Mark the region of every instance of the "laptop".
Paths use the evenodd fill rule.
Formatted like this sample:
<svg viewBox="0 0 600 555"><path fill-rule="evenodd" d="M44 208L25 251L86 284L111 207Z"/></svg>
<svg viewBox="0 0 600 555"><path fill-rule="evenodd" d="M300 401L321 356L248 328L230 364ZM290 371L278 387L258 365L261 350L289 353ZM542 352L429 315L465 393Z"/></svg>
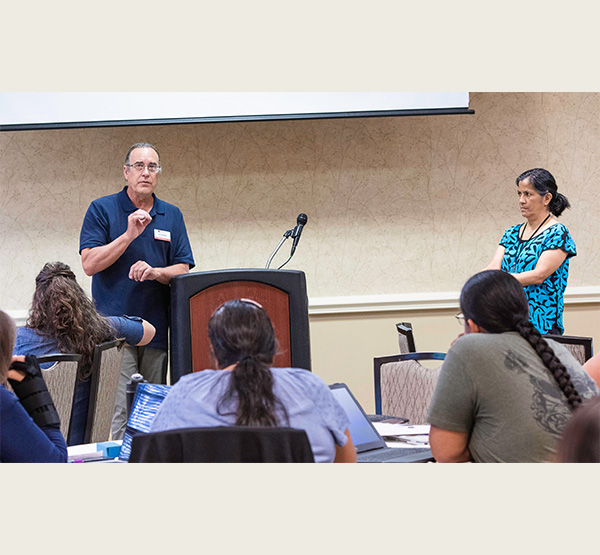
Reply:
<svg viewBox="0 0 600 555"><path fill-rule="evenodd" d="M337 383L329 386L335 398L349 416L349 432L357 452L357 462L411 463L433 461L433 456L431 450L425 447L415 448L393 448L387 447L384 440L369 419L359 403L344 383Z"/></svg>

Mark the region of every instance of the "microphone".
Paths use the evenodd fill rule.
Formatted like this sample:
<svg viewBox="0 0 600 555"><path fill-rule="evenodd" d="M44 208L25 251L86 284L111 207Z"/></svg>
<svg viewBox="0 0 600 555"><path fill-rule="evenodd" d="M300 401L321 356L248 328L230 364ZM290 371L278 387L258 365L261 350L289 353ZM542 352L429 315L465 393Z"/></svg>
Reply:
<svg viewBox="0 0 600 555"><path fill-rule="evenodd" d="M297 224L295 228L288 230L284 233L282 238L277 246L269 258L265 267L265 269L269 269L272 260L282 245L289 237L293 237L293 244L289 258L277 269L281 269L292 258L304 226L307 222L308 219L306 214L300 213L297 218Z"/></svg>
<svg viewBox="0 0 600 555"><path fill-rule="evenodd" d="M306 225L308 219L306 214L300 213L297 218L297 225L292 232L293 242L290 255L290 259L294 253L300 238L304 225Z"/></svg>

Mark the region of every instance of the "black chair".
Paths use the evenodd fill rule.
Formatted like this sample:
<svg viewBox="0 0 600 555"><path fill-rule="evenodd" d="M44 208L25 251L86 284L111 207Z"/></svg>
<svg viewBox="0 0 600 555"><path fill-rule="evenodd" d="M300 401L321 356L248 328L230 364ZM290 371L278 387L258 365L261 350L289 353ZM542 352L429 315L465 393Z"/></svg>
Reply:
<svg viewBox="0 0 600 555"><path fill-rule="evenodd" d="M314 462L314 457L305 430L277 427L255 427L233 426L231 427L216 427L188 428L135 435L132 440L131 454L128 462L196 463L201 462L212 463L227 462L231 463L294 462Z"/></svg>
<svg viewBox="0 0 600 555"><path fill-rule="evenodd" d="M413 333L412 324L407 322L401 322L396 324L396 328L398 332L398 337L399 349L401 354L411 352L416 352L416 348Z"/></svg>
<svg viewBox="0 0 600 555"><path fill-rule="evenodd" d="M419 361L428 360L436 360L443 361L446 353L436 352L415 352L374 358L374 376L376 413L408 418L410 424L425 424L425 417L442 367L431 369L422 365Z"/></svg>
<svg viewBox="0 0 600 555"><path fill-rule="evenodd" d="M582 365L593 356L593 337L587 337L577 336L557 335L547 334L542 337L553 340L564 345L581 365Z"/></svg>

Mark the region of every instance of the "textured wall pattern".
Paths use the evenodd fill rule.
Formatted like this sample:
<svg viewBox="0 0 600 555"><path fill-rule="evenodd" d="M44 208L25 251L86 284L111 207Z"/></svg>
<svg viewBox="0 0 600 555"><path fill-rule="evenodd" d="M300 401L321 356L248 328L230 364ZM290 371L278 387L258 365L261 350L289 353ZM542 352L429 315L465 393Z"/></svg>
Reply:
<svg viewBox="0 0 600 555"><path fill-rule="evenodd" d="M144 140L157 145L163 166L158 195L182 208L199 270L263 266L285 230L294 226L297 213L304 212L310 217L295 255L288 267L305 270L311 297L459 290L467 277L488 263L505 228L520 221L514 178L524 170L538 166L549 168L574 207L562 217L577 243L579 254L572 262L569 286L597 285L600 281L599 221L593 217L600 202L596 181L600 173L600 158L596 153L600 138L600 93L472 93L470 104L476 115L126 127L109 129L58 130L0 133L0 192L2 200L0 222L0 307L7 310L28 309L37 272L47 260L62 260L71 265L87 288L90 282L81 269L78 252L79 229L86 209L93 198L118 191L123 185L122 162L129 145ZM281 265L289 252L289 241L272 264Z"/></svg>

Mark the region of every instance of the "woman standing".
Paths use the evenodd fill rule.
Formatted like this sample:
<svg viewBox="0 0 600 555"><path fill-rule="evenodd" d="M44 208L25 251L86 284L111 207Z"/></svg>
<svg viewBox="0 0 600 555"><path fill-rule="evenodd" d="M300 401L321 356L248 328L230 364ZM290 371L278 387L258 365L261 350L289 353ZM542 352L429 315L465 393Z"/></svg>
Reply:
<svg viewBox="0 0 600 555"><path fill-rule="evenodd" d="M536 168L522 173L516 180L520 211L526 222L507 229L491 262L485 269L499 269L511 273L524 287L530 309L531 321L541 334L564 334L564 328L562 319L564 304L563 296L567 283L569 268L569 258L577 254L575 244L565 225L559 223L557 219L570 204L565 196L558 192L555 178L546 169Z"/></svg>

